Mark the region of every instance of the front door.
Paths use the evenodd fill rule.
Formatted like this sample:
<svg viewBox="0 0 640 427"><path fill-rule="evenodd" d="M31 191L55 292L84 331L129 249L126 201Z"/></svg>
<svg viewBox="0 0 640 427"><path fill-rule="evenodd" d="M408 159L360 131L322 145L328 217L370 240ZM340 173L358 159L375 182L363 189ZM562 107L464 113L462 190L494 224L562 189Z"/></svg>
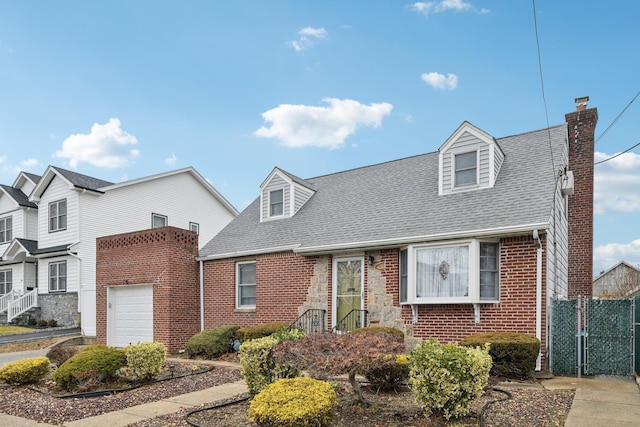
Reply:
<svg viewBox="0 0 640 427"><path fill-rule="evenodd" d="M364 281L363 270L363 257L349 257L347 258L334 258L333 269L333 317L332 322L333 326L337 326L337 330L347 332L356 328L363 326L363 314L361 310L363 309L363 285Z"/></svg>

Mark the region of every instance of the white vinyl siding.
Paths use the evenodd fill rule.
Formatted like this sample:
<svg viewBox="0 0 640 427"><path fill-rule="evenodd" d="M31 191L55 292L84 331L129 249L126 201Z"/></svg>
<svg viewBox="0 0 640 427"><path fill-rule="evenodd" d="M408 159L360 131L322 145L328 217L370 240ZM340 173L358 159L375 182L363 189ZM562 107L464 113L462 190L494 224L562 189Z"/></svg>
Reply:
<svg viewBox="0 0 640 427"><path fill-rule="evenodd" d="M271 203L270 196L273 191L282 190L283 200L283 212L279 215L275 215L275 217L280 218L289 217L290 207L290 184L278 175L274 175L267 185L262 190L262 219L268 219L272 217L271 212Z"/></svg>
<svg viewBox="0 0 640 427"><path fill-rule="evenodd" d="M504 160L504 155L493 139L481 138L481 131L476 135L468 130L464 130L454 139L449 141L445 146L441 147L441 152L439 158L440 165L439 188L439 194L449 194L461 191L470 191L479 188L493 187L501 166ZM456 167L456 156L461 156L470 155L470 153L476 153L476 183L471 183L467 182L460 185L455 181ZM471 129L471 125L467 124L463 129Z"/></svg>
<svg viewBox="0 0 640 427"><path fill-rule="evenodd" d="M43 194L39 203L38 216L38 248L44 248L75 243L80 241L78 216L80 209L78 192L70 189L67 183L58 177L54 177L47 189ZM49 232L49 203L66 199L66 226L64 230L53 232ZM104 211L102 215L108 215Z"/></svg>
<svg viewBox="0 0 640 427"><path fill-rule="evenodd" d="M294 214L298 212L298 211L311 197L314 194L313 191L299 185L294 185Z"/></svg>

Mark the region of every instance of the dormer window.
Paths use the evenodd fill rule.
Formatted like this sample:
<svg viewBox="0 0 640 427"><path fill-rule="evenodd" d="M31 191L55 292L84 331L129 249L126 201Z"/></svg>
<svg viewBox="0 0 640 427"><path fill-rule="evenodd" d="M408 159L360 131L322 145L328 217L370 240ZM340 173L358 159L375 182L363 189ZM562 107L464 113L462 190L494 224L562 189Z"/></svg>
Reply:
<svg viewBox="0 0 640 427"><path fill-rule="evenodd" d="M490 135L465 121L447 140L439 149L438 188L438 195L445 195L494 187L505 156L497 141Z"/></svg>
<svg viewBox="0 0 640 427"><path fill-rule="evenodd" d="M275 216L279 216L283 215L284 211L284 189L279 189L281 190L276 190L270 191L269 196L269 211L271 217Z"/></svg>
<svg viewBox="0 0 640 427"><path fill-rule="evenodd" d="M292 217L298 212L313 195L315 192L309 183L277 168L276 167L261 185L260 206L260 221L280 220Z"/></svg>
<svg viewBox="0 0 640 427"><path fill-rule="evenodd" d="M473 185L477 185L477 151L462 153L454 155L455 173L455 187L460 187Z"/></svg>

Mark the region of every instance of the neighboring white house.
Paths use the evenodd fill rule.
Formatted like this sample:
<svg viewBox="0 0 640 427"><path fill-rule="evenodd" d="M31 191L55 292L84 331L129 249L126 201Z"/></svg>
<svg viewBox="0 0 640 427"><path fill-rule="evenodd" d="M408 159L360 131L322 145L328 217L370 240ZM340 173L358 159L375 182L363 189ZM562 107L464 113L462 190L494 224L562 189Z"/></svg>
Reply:
<svg viewBox="0 0 640 427"><path fill-rule="evenodd" d="M50 165L32 188L18 179L12 188L21 183L24 190L29 190L28 202L37 215L37 232L15 234L3 253L0 268L17 272L24 261L37 265L37 275L32 275L33 283L24 282L18 290L14 281L13 289L26 296L37 293L37 299L31 299L30 305L40 307L42 319L55 319L59 325L80 325L84 335L94 336L96 332L95 278L96 238L104 236L170 225L199 233L199 246L203 246L238 214L237 210L194 169L191 167L115 184ZM0 200L0 219L6 209L3 196ZM31 288L37 288L37 292L29 292Z"/></svg>

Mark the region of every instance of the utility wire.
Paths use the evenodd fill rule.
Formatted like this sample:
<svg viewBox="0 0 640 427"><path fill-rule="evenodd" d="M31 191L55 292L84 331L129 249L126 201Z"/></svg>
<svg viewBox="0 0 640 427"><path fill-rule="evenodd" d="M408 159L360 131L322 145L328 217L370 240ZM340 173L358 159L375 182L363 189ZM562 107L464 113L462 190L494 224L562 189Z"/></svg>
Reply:
<svg viewBox="0 0 640 427"><path fill-rule="evenodd" d="M608 158L598 162L595 162L594 165L596 165L604 163L617 157L627 152L628 152L636 147L640 146L640 142L638 142L638 143L627 149Z"/></svg>
<svg viewBox="0 0 640 427"><path fill-rule="evenodd" d="M547 104L546 100L543 75L541 59L541 52L538 33L536 10L535 0L532 0L534 26L537 49L540 79L542 96L544 106L547 128L549 146L551 155L551 159L554 177L556 174L551 138L551 135L549 121Z"/></svg>
<svg viewBox="0 0 640 427"><path fill-rule="evenodd" d="M611 123L603 132L601 135L596 138L595 143L597 143L609 130L626 111L631 105L640 95L640 91L638 91L638 92L625 107Z"/></svg>

